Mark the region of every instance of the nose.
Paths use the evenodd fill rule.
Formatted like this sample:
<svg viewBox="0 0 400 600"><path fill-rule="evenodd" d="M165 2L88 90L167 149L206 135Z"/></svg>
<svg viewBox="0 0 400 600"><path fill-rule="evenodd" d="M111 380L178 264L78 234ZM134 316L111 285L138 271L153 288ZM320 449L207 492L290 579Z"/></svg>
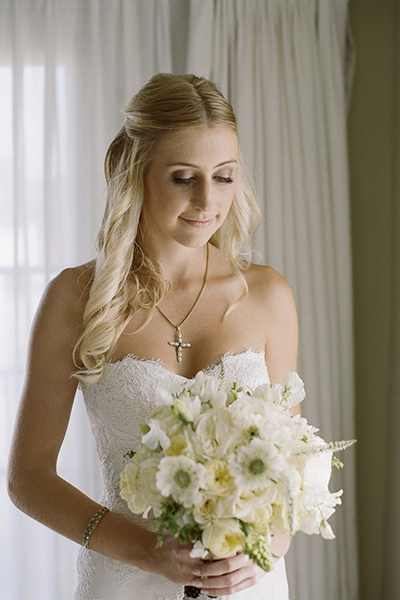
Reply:
<svg viewBox="0 0 400 600"><path fill-rule="evenodd" d="M204 180L199 182L193 192L193 197L192 201L195 208L204 212L208 212L213 204L212 193L212 187L209 181Z"/></svg>

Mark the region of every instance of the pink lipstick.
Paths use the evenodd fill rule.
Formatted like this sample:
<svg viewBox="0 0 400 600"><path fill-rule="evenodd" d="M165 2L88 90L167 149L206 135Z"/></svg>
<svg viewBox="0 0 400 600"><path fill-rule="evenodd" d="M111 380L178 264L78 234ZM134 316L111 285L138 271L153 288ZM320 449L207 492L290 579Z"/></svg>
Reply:
<svg viewBox="0 0 400 600"><path fill-rule="evenodd" d="M181 217L183 221L184 221L189 225L193 227L200 228L204 228L210 225L213 221L213 219L203 220L194 220L186 219Z"/></svg>

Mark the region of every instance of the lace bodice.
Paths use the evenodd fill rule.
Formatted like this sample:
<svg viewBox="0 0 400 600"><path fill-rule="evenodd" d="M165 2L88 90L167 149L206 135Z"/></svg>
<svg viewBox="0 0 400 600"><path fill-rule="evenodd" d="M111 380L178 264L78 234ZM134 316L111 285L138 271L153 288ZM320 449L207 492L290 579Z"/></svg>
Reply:
<svg viewBox="0 0 400 600"><path fill-rule="evenodd" d="M145 519L132 514L120 496L120 474L129 458L125 457L129 451L138 449L142 435L138 422L145 421L156 406L155 398L157 387L177 379L185 379L165 367L160 361L140 359L129 354L122 360L112 363L107 363L102 378L96 383L82 383L81 386L88 415L90 420L100 464L104 488L103 494L99 502L114 511L119 512L149 529L155 529L155 523L151 518ZM82 549L78 560L79 582L75 600L121 600L127 598L146 598L146 600L175 600L183 597L182 588L162 578L163 583L158 591L151 594L145 591L142 596L124 594L123 590L127 590L133 577L141 575L145 578L151 575L138 569L104 557L93 552ZM263 352L248 350L239 354L228 354L223 357L224 377L228 380L235 379L250 387L254 387L269 380ZM107 582L111 578L117 587L104 592L108 585L103 582L105 576ZM210 373L219 373L221 366L217 364L205 370ZM103 583L96 588L96 592L92 591L95 587L94 582L97 575ZM152 575L152 586L157 576ZM265 600L270 600L270 596L265 596ZM116 595L116 588L121 591Z"/></svg>

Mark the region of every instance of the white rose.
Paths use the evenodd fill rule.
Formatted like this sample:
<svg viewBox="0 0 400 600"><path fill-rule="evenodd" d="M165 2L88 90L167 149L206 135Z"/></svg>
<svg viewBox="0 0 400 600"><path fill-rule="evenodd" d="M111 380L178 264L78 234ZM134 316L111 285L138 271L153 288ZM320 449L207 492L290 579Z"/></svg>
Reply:
<svg viewBox="0 0 400 600"><path fill-rule="evenodd" d="M205 494L203 494L203 498L201 503L194 507L193 511L193 515L194 519L198 524L203 525L209 523L215 516L217 511L218 503L218 499L214 496L208 496Z"/></svg>
<svg viewBox="0 0 400 600"><path fill-rule="evenodd" d="M147 511L151 508L139 491L138 477L140 469L136 464L128 463L121 474L120 481L121 492L120 493L121 497L126 501L131 511L136 514L140 514Z"/></svg>
<svg viewBox="0 0 400 600"><path fill-rule="evenodd" d="M226 495L232 487L233 479L228 469L227 461L223 459L215 459L205 464L206 472L206 480L205 482L207 491L220 496Z"/></svg>
<svg viewBox="0 0 400 600"><path fill-rule="evenodd" d="M195 459L195 455L193 447L190 441L186 430L179 432L171 438L171 445L163 452L167 456L175 456L184 455L190 458Z"/></svg>
<svg viewBox="0 0 400 600"><path fill-rule="evenodd" d="M233 425L230 414L228 409L223 408L221 409L213 409L202 414L197 421L196 426L196 430L191 436L194 449L198 456L204 459L211 458L224 458L236 445L240 439L240 432L236 431Z"/></svg>
<svg viewBox="0 0 400 600"><path fill-rule="evenodd" d="M252 490L242 489L233 497L232 502L231 515L246 522L252 522L256 517L257 511L263 508L266 509L271 506L275 499L276 495L276 486L272 486L264 489L258 489ZM226 506L226 514L229 515L228 509Z"/></svg>
<svg viewBox="0 0 400 600"><path fill-rule="evenodd" d="M202 543L214 556L223 558L234 555L238 552L242 550L244 540L244 536L239 523L236 519L219 519L211 522L205 527L202 536Z"/></svg>
<svg viewBox="0 0 400 600"><path fill-rule="evenodd" d="M160 461L159 458L149 458L140 463L140 470L138 476L138 485L142 496L147 503L153 507L157 508L161 508L162 501L163 499L156 485L156 476L159 469L159 465Z"/></svg>

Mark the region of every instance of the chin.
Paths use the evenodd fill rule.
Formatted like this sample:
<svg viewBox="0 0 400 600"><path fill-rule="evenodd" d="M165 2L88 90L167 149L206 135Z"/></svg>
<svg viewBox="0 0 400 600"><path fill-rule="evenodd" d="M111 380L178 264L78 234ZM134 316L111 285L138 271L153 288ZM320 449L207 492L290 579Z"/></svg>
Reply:
<svg viewBox="0 0 400 600"><path fill-rule="evenodd" d="M203 233L203 235L193 236L188 237L184 239L180 239L179 242L182 246L189 248L199 248L203 247L209 242L213 235L214 235L215 231L214 231L207 234Z"/></svg>

